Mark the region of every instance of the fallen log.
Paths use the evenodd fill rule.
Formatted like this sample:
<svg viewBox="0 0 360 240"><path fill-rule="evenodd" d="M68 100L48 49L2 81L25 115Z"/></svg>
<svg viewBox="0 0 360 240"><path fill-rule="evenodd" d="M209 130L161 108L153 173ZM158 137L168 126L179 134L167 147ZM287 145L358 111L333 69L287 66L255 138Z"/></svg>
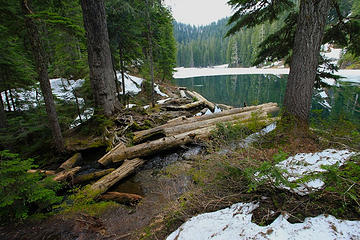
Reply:
<svg viewBox="0 0 360 240"><path fill-rule="evenodd" d="M180 90L180 97L183 98L187 98L187 96L184 90Z"/></svg>
<svg viewBox="0 0 360 240"><path fill-rule="evenodd" d="M103 165L107 165L113 162L118 162L122 161L126 159L130 159L149 156L157 153L157 152L166 150L190 143L195 141L201 139L208 137L213 130L216 129L216 125L211 125L206 127L194 130L176 135L163 138L149 142L144 143L130 147L115 150L111 150L111 158L101 158L98 162ZM233 120L228 123L235 123L240 120ZM268 120L260 120L264 121L268 122Z"/></svg>
<svg viewBox="0 0 360 240"><path fill-rule="evenodd" d="M58 168L66 170L69 169L73 168L76 164L80 162L82 159L81 153L77 153L75 154L70 158L63 163L61 164L62 165Z"/></svg>
<svg viewBox="0 0 360 240"><path fill-rule="evenodd" d="M127 160L118 168L109 174L103 177L90 186L90 189L99 195L105 192L112 186L118 182L122 179L128 176L135 171L137 167L141 166L144 162L144 160L136 158L136 159L131 160Z"/></svg>
<svg viewBox="0 0 360 240"><path fill-rule="evenodd" d="M121 150L126 148L126 145L122 142L121 142L117 145L107 153L100 159L97 161L100 162L104 161L109 162L113 162L113 159L116 158L116 155L114 155L114 152L123 151Z"/></svg>
<svg viewBox="0 0 360 240"><path fill-rule="evenodd" d="M255 110L278 105L275 103L267 103L265 104L241 108L236 108L229 110L208 115L199 116L191 117L192 118L181 117L181 119L174 120L167 123L163 125L150 129L134 132L134 137L135 141L137 141L136 139L146 135L151 135L153 131L154 132L159 132L159 130L169 127L183 124L187 124L210 119L226 116L249 111Z"/></svg>
<svg viewBox="0 0 360 240"><path fill-rule="evenodd" d="M119 202L117 203L130 205L132 206L135 205L140 202L143 198L142 196L135 194L126 193L114 192L108 192L106 193L101 195L100 198L100 199L105 200Z"/></svg>
<svg viewBox="0 0 360 240"><path fill-rule="evenodd" d="M62 171L58 173L54 176L53 180L58 181L64 181L71 177L72 179L73 177L81 168L82 167L74 167L76 168L72 168L67 170Z"/></svg>
<svg viewBox="0 0 360 240"><path fill-rule="evenodd" d="M234 109L234 107L228 105L222 104L217 104L218 107L222 110L227 110Z"/></svg>
<svg viewBox="0 0 360 240"><path fill-rule="evenodd" d="M48 176L57 174L56 173L56 172L52 170L48 170L36 169L31 169L26 172L31 173L39 173L47 175Z"/></svg>
<svg viewBox="0 0 360 240"><path fill-rule="evenodd" d="M183 110L187 110L199 107L200 106L204 105L204 102L202 101L196 101L194 102L178 106L172 105L165 106L166 109L169 110L179 110L177 111Z"/></svg>
<svg viewBox="0 0 360 240"><path fill-rule="evenodd" d="M150 155L160 151L169 149L192 142L194 138L208 133L208 131L201 129L196 129L196 130L169 137L166 137L149 142L144 143L137 145L114 151L112 150L111 158L102 158L97 161L101 164L106 166L112 162L118 162L122 161L126 159L131 159Z"/></svg>
<svg viewBox="0 0 360 240"><path fill-rule="evenodd" d="M183 124L176 126L165 127L163 128L159 128L154 131L150 131L146 134L139 135L135 133L133 141L135 144L143 142L149 139L154 139L155 136L170 136L186 132L197 129L206 127L220 123L226 122L239 119L239 120L243 120L250 119L252 115L256 110L252 110L254 111L249 111L230 115L221 117L208 119L206 120ZM279 107L272 106L261 109L260 117L266 117L267 113L278 111Z"/></svg>
<svg viewBox="0 0 360 240"><path fill-rule="evenodd" d="M97 179L106 175L114 171L116 169L112 168L110 168L108 169L102 170L89 173L79 175L75 176L73 180L73 184L77 184L91 181L92 180Z"/></svg>
<svg viewBox="0 0 360 240"><path fill-rule="evenodd" d="M215 104L209 101L201 95L198 93L194 91L186 91L188 95L189 94L192 97L202 102L213 112L215 111Z"/></svg>

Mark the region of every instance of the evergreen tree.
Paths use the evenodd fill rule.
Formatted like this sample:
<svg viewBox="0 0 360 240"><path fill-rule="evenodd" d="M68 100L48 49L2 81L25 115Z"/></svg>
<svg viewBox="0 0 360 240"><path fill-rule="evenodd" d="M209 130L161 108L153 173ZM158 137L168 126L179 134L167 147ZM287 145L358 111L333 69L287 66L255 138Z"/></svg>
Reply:
<svg viewBox="0 0 360 240"><path fill-rule="evenodd" d="M239 31L244 27L253 27L268 21L272 22L280 18L282 14L286 11L288 12L287 23L294 23L283 28L283 34L278 35L274 34L263 42L262 59L290 56L290 70L284 102L285 115L295 119L298 125L307 129L313 88L316 78L320 52L320 47L323 41L328 42L332 40L339 43L346 44L349 50L356 50L357 48L352 45L354 37L358 36L359 29L350 28L356 23L355 18L344 21L340 11L336 11L338 14L338 20L336 24L331 24L328 28L324 39L324 33L327 19L331 3L334 8L340 9L337 1L324 0L314 1L301 0L298 9L292 1L286 0L282 0L270 3L265 0L231 0L227 2L235 9L235 13L229 20L229 24L233 24L227 34L229 36ZM287 46L292 48L287 49L283 49ZM277 45L276 49L270 48ZM344 25L349 27L343 28ZM346 36L354 36L349 38ZM286 43L285 47L282 43Z"/></svg>
<svg viewBox="0 0 360 240"><path fill-rule="evenodd" d="M62 152L64 151L64 142L61 131L56 110L48 75L48 61L39 32L38 27L35 21L31 15L33 13L27 0L22 0L21 3L27 34L29 38L34 59L37 71L40 84L41 91L44 98L45 105L50 127L51 129L57 151Z"/></svg>
<svg viewBox="0 0 360 240"><path fill-rule="evenodd" d="M116 90L111 53L109 45L109 41L106 18L104 2L103 0L81 0L81 5L83 13L84 24L87 36L88 59L90 71L90 79L96 106L101 113L107 116L111 116L116 110L117 101Z"/></svg>

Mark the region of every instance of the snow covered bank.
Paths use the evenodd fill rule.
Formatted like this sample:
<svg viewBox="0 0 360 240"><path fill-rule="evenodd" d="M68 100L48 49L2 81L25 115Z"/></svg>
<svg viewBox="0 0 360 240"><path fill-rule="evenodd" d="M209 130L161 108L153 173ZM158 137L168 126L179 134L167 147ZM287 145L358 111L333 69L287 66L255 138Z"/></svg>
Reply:
<svg viewBox="0 0 360 240"><path fill-rule="evenodd" d="M175 68L176 72L174 74L174 78L189 78L194 77L209 76L230 75L256 74L272 74L276 75L283 74L287 74L289 73L289 69L271 69L249 68L223 68L219 67L215 68L208 67L210 68Z"/></svg>
<svg viewBox="0 0 360 240"><path fill-rule="evenodd" d="M175 79L183 78L187 78L207 76L235 75L254 74L263 74L284 75L289 74L289 68L275 69L252 68L224 68L218 67L216 68L176 68L176 72L174 74ZM345 77L339 81L360 83L360 70L340 70L335 74ZM329 82L330 85L334 85L334 82L330 81Z"/></svg>
<svg viewBox="0 0 360 240"><path fill-rule="evenodd" d="M339 239L343 240L354 239L359 239L360 233L360 221L351 221L339 220L332 216L321 215L313 218L306 218L303 223L290 224L287 220L287 214L281 215L271 224L263 227L251 222L252 212L260 205L255 203L237 203L230 207L216 212L202 214L192 218L185 223L168 237L167 240L191 240L214 239L218 240L241 239L256 239L260 240L264 239L285 240L302 240L319 239L326 240Z"/></svg>

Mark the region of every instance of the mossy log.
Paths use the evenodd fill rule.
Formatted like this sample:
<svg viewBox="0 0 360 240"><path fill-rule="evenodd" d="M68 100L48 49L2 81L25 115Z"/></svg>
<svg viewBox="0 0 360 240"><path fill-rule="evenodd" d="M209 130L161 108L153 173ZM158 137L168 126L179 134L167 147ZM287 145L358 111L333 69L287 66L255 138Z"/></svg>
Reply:
<svg viewBox="0 0 360 240"><path fill-rule="evenodd" d="M131 205L135 205L140 202L143 198L142 196L135 194L126 193L114 192L108 192L100 196L100 199L104 200L113 201L117 202L121 204Z"/></svg>
<svg viewBox="0 0 360 240"><path fill-rule="evenodd" d="M60 165L62 166L58 167L61 169L67 170L72 168L78 163L79 163L82 159L81 153L77 153L75 154L70 158Z"/></svg>
<svg viewBox="0 0 360 240"><path fill-rule="evenodd" d="M116 169L112 168L110 168L108 169L102 170L89 173L78 175L75 176L73 180L73 184L77 184L91 181L92 180L97 179L106 175L114 171Z"/></svg>
<svg viewBox="0 0 360 240"><path fill-rule="evenodd" d="M135 133L134 136L134 143L139 143L144 142L149 139L154 139L154 136L160 136L158 137L168 136L166 137L186 132L201 128L207 127L212 125L216 125L218 123L222 123L234 120L243 120L250 119L253 113L259 110L260 112L260 117L266 117L267 113L275 112L279 110L279 108L275 106L266 106L260 110L258 109L248 111L230 115L221 116L216 118L212 118L200 121L195 121L190 123L180 124L176 126L166 126L162 128L155 128L157 129L146 131L148 132L143 131L143 134Z"/></svg>
<svg viewBox="0 0 360 240"><path fill-rule="evenodd" d="M75 174L79 171L80 171L81 167L74 167L76 168L72 168L67 170L62 171L58 173L54 176L53 180L58 181L65 181L69 178L73 178Z"/></svg>
<svg viewBox="0 0 360 240"><path fill-rule="evenodd" d="M216 125L211 125L206 127L190 131L176 135L167 137L133 146L125 148L115 149L117 150L111 150L111 158L101 158L98 162L103 165L107 165L114 162L118 162L122 161L126 159L131 159L135 158L144 157L155 154L161 151L167 150L173 148L193 142L202 139L206 138L210 135L212 131L216 129ZM228 123L235 123L240 120L233 120ZM261 122L266 121L266 124L272 120L260 120Z"/></svg>
<svg viewBox="0 0 360 240"><path fill-rule="evenodd" d="M104 157L97 161L105 166L113 162L118 162L122 161L126 159L130 159L147 156L157 153L157 152L169 149L192 142L194 140L206 136L210 133L211 129L205 128L201 128L203 129L198 129L188 132L180 134L174 136L166 137L156 140L125 148L118 149L109 151L111 152L111 158L106 158Z"/></svg>
<svg viewBox="0 0 360 240"><path fill-rule="evenodd" d="M184 124L189 124L197 122L221 117L255 110L260 110L269 107L273 107L271 106L277 107L277 103L268 103L260 105L240 108L236 108L208 115L198 116L192 117L190 118L182 117L175 119L171 120L167 123L157 127L150 129L134 132L134 141L137 142L142 142L137 139L143 139L145 135L153 136L154 134L155 133L159 133L163 129L168 127L181 125Z"/></svg>
<svg viewBox="0 0 360 240"><path fill-rule="evenodd" d="M125 160L123 164L118 168L107 175L103 177L90 186L90 189L95 192L99 195L105 192L112 186L135 171L137 167L141 166L144 162L144 160L137 158L135 159L129 160Z"/></svg>

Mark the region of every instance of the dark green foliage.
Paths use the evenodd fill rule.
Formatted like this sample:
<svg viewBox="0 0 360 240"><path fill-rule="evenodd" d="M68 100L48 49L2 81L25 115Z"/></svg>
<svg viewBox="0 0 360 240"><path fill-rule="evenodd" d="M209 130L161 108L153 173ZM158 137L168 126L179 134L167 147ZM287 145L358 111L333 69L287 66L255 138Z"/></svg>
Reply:
<svg viewBox="0 0 360 240"><path fill-rule="evenodd" d="M271 3L266 0L229 0L228 4L234 8L235 12L229 19L229 23L228 23L231 27L225 36L229 36L239 31L245 27L253 27L268 21L271 22L278 19L280 15L285 11L291 9L296 5L290 0L285 0L271 1Z"/></svg>
<svg viewBox="0 0 360 240"><path fill-rule="evenodd" d="M328 193L333 195L334 200L341 201L343 210L347 208L353 208L360 215L360 184L359 186L360 178L360 156L359 155L352 157L352 161L350 161L345 165L339 168L339 166L335 164L335 165L323 167L327 171L321 175L326 185L325 191ZM334 209L332 214L337 215L341 215L340 209Z"/></svg>
<svg viewBox="0 0 360 240"><path fill-rule="evenodd" d="M58 190L60 186L59 184L50 179L41 180L42 176L39 174L28 173L27 170L38 167L33 164L33 159L20 159L17 154L13 154L7 151L0 151L0 215L1 223L7 223L26 219L30 214L43 212L49 210L53 204L59 203L63 198L58 197L54 191Z"/></svg>
<svg viewBox="0 0 360 240"><path fill-rule="evenodd" d="M254 65L258 65L264 62L271 61L269 62L285 59L285 64L290 64L290 53L289 49L293 49L293 40L295 36L295 28L298 14L296 12L292 12L284 19L284 24L279 30L272 34L271 34L262 42L259 45L260 50L253 64Z"/></svg>

